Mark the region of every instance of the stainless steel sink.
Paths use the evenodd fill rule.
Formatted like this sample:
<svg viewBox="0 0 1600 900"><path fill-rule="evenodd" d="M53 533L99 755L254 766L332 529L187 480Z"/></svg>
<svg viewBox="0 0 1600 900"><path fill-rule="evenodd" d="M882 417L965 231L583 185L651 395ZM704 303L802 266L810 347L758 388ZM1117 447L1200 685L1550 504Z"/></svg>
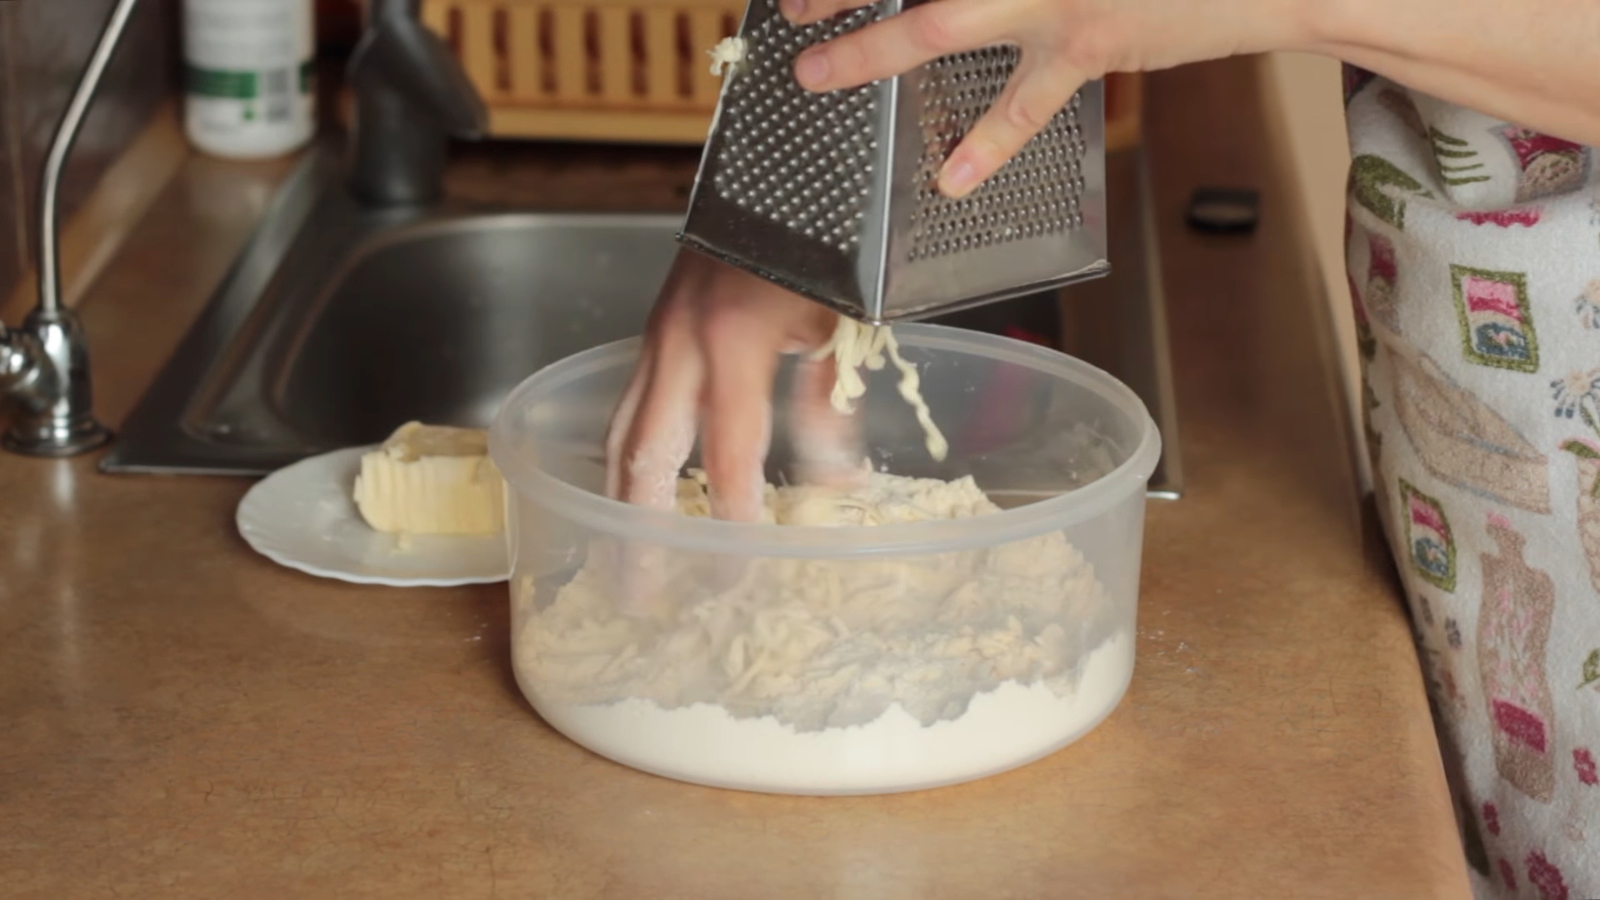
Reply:
<svg viewBox="0 0 1600 900"><path fill-rule="evenodd" d="M677 249L678 215L510 211L449 201L429 210L373 210L356 203L347 191L336 141L310 152L279 193L231 272L123 428L118 442L100 464L104 471L258 475L322 451L379 441L407 420L486 427L505 393L537 369L579 351L639 333ZM1050 341L1064 334L1070 351L1109 370L1139 392L1163 428L1167 449L1151 486L1154 493L1172 497L1179 489L1173 409L1159 293L1149 289L1140 234L1149 224L1132 215L1121 217L1111 278L940 317L939 323L999 333L1030 333ZM1109 187L1137 210L1133 164L1117 155L1108 158Z"/></svg>
<svg viewBox="0 0 1600 900"><path fill-rule="evenodd" d="M509 212L447 205L423 213L365 210L346 196L335 152L323 147L301 163L218 293L122 430L121 440L101 465L105 471L259 474L323 450L380 440L406 419L486 427L504 393L541 366L587 348L638 333L674 254L677 216Z"/></svg>

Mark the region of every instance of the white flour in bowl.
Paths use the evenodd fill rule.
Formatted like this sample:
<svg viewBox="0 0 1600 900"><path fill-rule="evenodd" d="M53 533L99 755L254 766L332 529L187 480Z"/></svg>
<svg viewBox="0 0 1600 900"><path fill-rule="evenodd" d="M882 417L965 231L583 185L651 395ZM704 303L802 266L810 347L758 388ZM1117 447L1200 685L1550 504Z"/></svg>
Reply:
<svg viewBox="0 0 1600 900"><path fill-rule="evenodd" d="M896 703L867 725L801 732L772 718L735 718L726 708L707 702L671 710L638 697L609 704L539 704L540 712L552 726L600 754L630 766L680 780L728 788L802 794L883 793L927 788L984 777L1031 762L1086 734L1115 708L1127 687L1133 667L1134 643L1129 631L1117 631L1089 654L1075 688L1063 694L1039 681L1028 687L1014 680L972 697L963 715L926 726Z"/></svg>
<svg viewBox="0 0 1600 900"><path fill-rule="evenodd" d="M577 574L551 596L540 596L526 576L516 582L517 626L514 660L519 681L550 724L598 752L637 767L692 781L751 789L823 793L908 789L976 777L1030 761L1078 737L1111 711L1125 690L1134 659L1131 623L1118 616L1088 562L1058 531L997 547L909 558L811 559L754 558L732 571L727 558L662 550L652 555L651 616L629 615L617 605L615 547L598 542ZM935 519L967 519L999 511L969 478L948 482L871 473L854 489L767 488L766 519L779 524L866 526ZM695 517L709 514L703 476L680 482L679 509Z"/></svg>

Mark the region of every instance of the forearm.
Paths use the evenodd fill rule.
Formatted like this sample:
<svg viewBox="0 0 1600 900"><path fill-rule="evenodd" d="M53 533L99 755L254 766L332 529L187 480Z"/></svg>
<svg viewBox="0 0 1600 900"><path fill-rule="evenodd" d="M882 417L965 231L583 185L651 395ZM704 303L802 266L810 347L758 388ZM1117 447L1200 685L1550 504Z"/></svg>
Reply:
<svg viewBox="0 0 1600 900"><path fill-rule="evenodd" d="M1593 62L1600 51L1600 0L1309 0L1317 20L1317 50L1358 65L1431 95L1570 140L1600 146L1600 67Z"/></svg>

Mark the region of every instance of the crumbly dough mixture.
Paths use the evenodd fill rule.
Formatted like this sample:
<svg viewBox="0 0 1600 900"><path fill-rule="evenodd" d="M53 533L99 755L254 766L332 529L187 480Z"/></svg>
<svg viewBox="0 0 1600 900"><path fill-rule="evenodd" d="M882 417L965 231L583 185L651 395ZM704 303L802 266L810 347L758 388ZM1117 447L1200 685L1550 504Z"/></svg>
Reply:
<svg viewBox="0 0 1600 900"><path fill-rule="evenodd" d="M898 389L903 399L911 406L924 433L928 452L935 461L942 461L948 453L948 442L932 419L930 411L920 392L920 377L915 368L901 356L898 344L889 327L869 325L841 315L831 340L813 354L813 360L835 359L836 381L831 397L832 406L839 412L847 414L853 411L855 402L866 393L866 384L860 370L879 371L890 361L901 374Z"/></svg>
<svg viewBox="0 0 1600 900"><path fill-rule="evenodd" d="M961 717L973 697L1012 680L1026 686L1043 682L1064 697L1074 691L1083 660L1114 631L1110 604L1088 561L1057 531L998 547L908 558L810 559L756 558L731 571L728 559L678 552L657 554L650 581L651 613L639 616L622 609L617 546L597 542L572 580L543 596L530 577L519 580L516 591L520 633L515 652L518 670L546 703L601 704L641 697L669 710L704 702L719 705L736 717L771 716L801 732L866 724L896 703L924 724ZM840 527L979 517L999 511L969 477L949 482L873 473L852 488L767 487L766 519L779 524ZM709 516L705 477L697 472L679 482L678 506L686 516Z"/></svg>

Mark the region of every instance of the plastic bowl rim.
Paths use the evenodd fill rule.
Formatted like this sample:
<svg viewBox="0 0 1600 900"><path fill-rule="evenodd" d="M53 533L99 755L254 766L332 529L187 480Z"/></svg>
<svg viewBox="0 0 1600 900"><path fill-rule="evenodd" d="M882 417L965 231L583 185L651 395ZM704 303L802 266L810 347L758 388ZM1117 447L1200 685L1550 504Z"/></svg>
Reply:
<svg viewBox="0 0 1600 900"><path fill-rule="evenodd" d="M489 454L511 490L522 499L598 532L628 541L685 550L736 555L807 558L924 555L996 546L1067 528L1099 516L1147 488L1162 449L1159 431L1142 400L1128 386L1099 368L1061 352L1019 340L946 326L896 323L895 334L902 346L963 353L1015 364L1076 383L1136 417L1143 425L1139 444L1118 467L1094 481L1056 496L982 516L983 528L972 528L973 518L859 527L796 526L741 523L684 516L675 512L643 508L587 491L545 472L527 458L513 455L505 445L510 410L527 408L529 395L544 395L617 365L623 358L636 357L641 337L625 338L577 353L533 373L507 395L495 416L489 434Z"/></svg>

